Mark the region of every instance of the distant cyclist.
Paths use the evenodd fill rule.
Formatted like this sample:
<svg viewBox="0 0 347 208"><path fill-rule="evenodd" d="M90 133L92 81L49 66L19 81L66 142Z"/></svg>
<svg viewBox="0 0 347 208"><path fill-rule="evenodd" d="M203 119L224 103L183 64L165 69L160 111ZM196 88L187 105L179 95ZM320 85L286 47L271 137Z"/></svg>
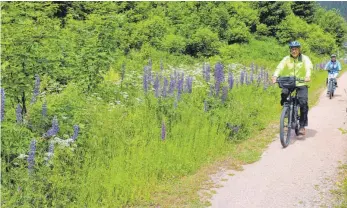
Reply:
<svg viewBox="0 0 347 208"><path fill-rule="evenodd" d="M296 76L297 78L305 80L305 82L309 82L311 75L311 71L313 67L312 63L308 56L301 54L301 46L299 42L294 41L289 44L290 52L290 56L284 57L277 67L273 75L272 81L275 83L278 76ZM301 83L297 82L296 84L297 88L298 98L300 106L300 125L299 134L305 135L305 126L307 126L308 120L308 88L306 83ZM281 95L281 105L283 105L289 93L288 89L283 88Z"/></svg>
<svg viewBox="0 0 347 208"><path fill-rule="evenodd" d="M329 78L337 78L338 74L341 69L341 65L339 61L337 60L336 59L336 55L334 54L331 55L331 60L326 64L325 69L326 70L328 70L328 76L327 81L328 79ZM338 87L337 85L337 81L335 81L335 86Z"/></svg>

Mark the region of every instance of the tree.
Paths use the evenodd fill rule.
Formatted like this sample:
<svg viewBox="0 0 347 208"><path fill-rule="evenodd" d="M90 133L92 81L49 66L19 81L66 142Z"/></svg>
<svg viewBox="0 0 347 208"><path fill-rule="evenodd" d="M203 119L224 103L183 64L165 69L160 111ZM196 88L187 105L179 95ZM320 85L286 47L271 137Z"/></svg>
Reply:
<svg viewBox="0 0 347 208"><path fill-rule="evenodd" d="M268 27L270 31L272 36L276 36L276 29L277 25L291 13L290 2L273 2L264 1L260 2L255 2L255 8L258 9L259 13L259 21L264 24Z"/></svg>
<svg viewBox="0 0 347 208"><path fill-rule="evenodd" d="M7 96L11 98L14 103L21 103L23 110L22 114L26 113L26 102L31 93L33 88L34 78L35 74L50 74L54 76L56 69L60 66L62 57L59 33L60 29L58 19L53 17L57 10L57 5L47 2L11 2L7 3L3 3L2 14L2 34L1 32L2 44L1 50L2 56L2 85L6 88Z"/></svg>
<svg viewBox="0 0 347 208"><path fill-rule="evenodd" d="M340 15L339 11L335 9L328 11L322 8L321 8L317 10L314 22L320 26L324 31L329 33L333 35L336 39L336 43L341 46L344 41L346 40L347 28L347 24L343 17Z"/></svg>
<svg viewBox="0 0 347 208"><path fill-rule="evenodd" d="M303 39L307 38L309 33L310 33L309 28L309 26L305 21L298 17L292 14L292 15L287 16L285 20L284 20L278 25L277 30L277 36L278 40L282 43L288 43L289 41L296 40L300 38L304 38Z"/></svg>
<svg viewBox="0 0 347 208"><path fill-rule="evenodd" d="M313 22L315 13L318 6L316 2L312 1L294 1L291 6L293 13L297 16L303 19L308 23L312 23Z"/></svg>

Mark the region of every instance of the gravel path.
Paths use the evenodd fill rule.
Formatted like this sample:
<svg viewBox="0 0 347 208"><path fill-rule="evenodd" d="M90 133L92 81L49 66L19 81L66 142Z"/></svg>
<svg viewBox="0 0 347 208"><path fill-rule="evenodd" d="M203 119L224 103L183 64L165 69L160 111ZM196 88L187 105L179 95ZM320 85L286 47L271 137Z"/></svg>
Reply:
<svg viewBox="0 0 347 208"><path fill-rule="evenodd" d="M342 128L347 129L347 72L339 78L338 82L339 86L335 92L335 96L331 101L326 95L326 90L321 96L318 104L309 110L309 125L306 129L306 136L301 138L294 138L291 144L285 149L283 149L278 138L271 143L258 162L244 166L244 170L239 172L231 171L236 174L232 177L222 173L228 180L220 183L223 187L216 189L216 193L211 200L212 207L225 208L276 208L305 207L309 208L320 207L332 207L332 201L330 189L334 187L334 182L336 178L339 164L346 161L347 145L347 135L342 133L338 128Z"/></svg>

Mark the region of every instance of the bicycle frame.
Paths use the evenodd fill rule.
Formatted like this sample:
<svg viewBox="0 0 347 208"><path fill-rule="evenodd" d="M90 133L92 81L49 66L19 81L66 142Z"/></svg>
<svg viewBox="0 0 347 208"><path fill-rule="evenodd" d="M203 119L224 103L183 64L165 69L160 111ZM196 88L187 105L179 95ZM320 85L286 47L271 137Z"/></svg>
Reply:
<svg viewBox="0 0 347 208"><path fill-rule="evenodd" d="M296 125L299 118L297 106L298 106L297 92L297 88L296 88L293 90L289 91L289 94L287 98L287 100L288 101L284 102L283 108L284 107L288 106L290 110L290 114L288 120L289 118L289 123L291 124L291 128L294 129L296 128Z"/></svg>
<svg viewBox="0 0 347 208"><path fill-rule="evenodd" d="M334 92L335 90L335 84L334 83L336 82L336 78L330 77L332 78L328 78L328 92Z"/></svg>

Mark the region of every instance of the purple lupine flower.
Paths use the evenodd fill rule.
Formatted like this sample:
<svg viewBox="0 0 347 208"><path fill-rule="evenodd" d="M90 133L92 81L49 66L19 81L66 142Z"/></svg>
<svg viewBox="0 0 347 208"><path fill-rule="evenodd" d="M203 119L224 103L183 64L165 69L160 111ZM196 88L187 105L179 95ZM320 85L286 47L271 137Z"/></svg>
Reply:
<svg viewBox="0 0 347 208"><path fill-rule="evenodd" d="M228 87L226 86L225 85L222 89L222 102L224 103L226 101L228 93Z"/></svg>
<svg viewBox="0 0 347 208"><path fill-rule="evenodd" d="M3 121L4 120L5 110L5 93L4 88L1 88L1 112L0 110L1 115L0 119L1 119L0 121Z"/></svg>
<svg viewBox="0 0 347 208"><path fill-rule="evenodd" d="M175 84L175 79L174 75L171 75L170 77L170 81L169 92L168 92L171 96L173 94L175 87L176 82Z"/></svg>
<svg viewBox="0 0 347 208"><path fill-rule="evenodd" d="M247 71L245 71L245 82L247 86L249 84L248 75Z"/></svg>
<svg viewBox="0 0 347 208"><path fill-rule="evenodd" d="M177 89L180 94L181 94L183 90L184 80L184 73L182 72L181 78L178 78Z"/></svg>
<svg viewBox="0 0 347 208"><path fill-rule="evenodd" d="M52 127L42 136L45 137L49 137L54 136L58 133L60 128L59 129L59 125L58 120L56 116L55 115L52 121Z"/></svg>
<svg viewBox="0 0 347 208"><path fill-rule="evenodd" d="M203 69L203 77L207 83L208 82L210 81L210 65L205 63L204 62Z"/></svg>
<svg viewBox="0 0 347 208"><path fill-rule="evenodd" d="M166 134L166 129L164 121L162 122L161 133L161 139L164 140L165 140Z"/></svg>
<svg viewBox="0 0 347 208"><path fill-rule="evenodd" d="M160 82L158 74L157 73L156 78L154 83L155 95L157 97L161 96L160 95L159 90L160 84Z"/></svg>
<svg viewBox="0 0 347 208"><path fill-rule="evenodd" d="M45 117L47 116L47 104L45 100L44 103L42 105L42 116Z"/></svg>
<svg viewBox="0 0 347 208"><path fill-rule="evenodd" d="M229 72L228 75L228 79L229 89L232 89L233 88L234 80L232 72Z"/></svg>
<svg viewBox="0 0 347 208"><path fill-rule="evenodd" d="M264 70L262 66L260 70L260 75L263 80L264 74Z"/></svg>
<svg viewBox="0 0 347 208"><path fill-rule="evenodd" d="M261 74L259 72L257 80L258 87L261 81Z"/></svg>
<svg viewBox="0 0 347 208"><path fill-rule="evenodd" d="M50 142L50 144L48 148L47 159L48 162L52 157L54 153L54 143L52 142Z"/></svg>
<svg viewBox="0 0 347 208"><path fill-rule="evenodd" d="M22 109L20 104L18 103L16 110L16 119L17 123L22 123L23 122Z"/></svg>
<svg viewBox="0 0 347 208"><path fill-rule="evenodd" d="M40 85L40 79L39 75L36 74L35 77L35 84L34 88L33 95L31 102L31 103L35 103L38 95L39 95Z"/></svg>
<svg viewBox="0 0 347 208"><path fill-rule="evenodd" d="M167 96L167 93L168 81L166 77L164 77L164 83L162 92L162 96L165 97Z"/></svg>
<svg viewBox="0 0 347 208"><path fill-rule="evenodd" d="M250 75L250 83L253 83L254 79L254 71L252 68Z"/></svg>
<svg viewBox="0 0 347 208"><path fill-rule="evenodd" d="M269 76L267 71L265 72L264 81L266 83L268 83L269 79Z"/></svg>
<svg viewBox="0 0 347 208"><path fill-rule="evenodd" d="M149 87L148 86L148 77L149 79L148 74L148 67L146 66L144 67L143 78L143 87L146 94L147 92Z"/></svg>
<svg viewBox="0 0 347 208"><path fill-rule="evenodd" d="M223 65L219 63L218 62L215 66L215 89L217 97L219 95L220 87L221 84L224 80L224 78Z"/></svg>
<svg viewBox="0 0 347 208"><path fill-rule="evenodd" d="M35 163L35 159L36 145L36 141L37 140L33 139L30 144L29 155L27 160L28 162L28 168L30 174L31 172L32 174L33 170Z"/></svg>
<svg viewBox="0 0 347 208"><path fill-rule="evenodd" d="M77 138L79 133L79 127L76 123L73 127L74 131L73 136L70 138L74 141L76 141Z"/></svg>
<svg viewBox="0 0 347 208"><path fill-rule="evenodd" d="M240 76L240 84L243 85L244 83L244 73L245 73L242 69Z"/></svg>
<svg viewBox="0 0 347 208"><path fill-rule="evenodd" d="M210 77L211 69L209 64L206 65L205 74L205 79L208 83L210 81Z"/></svg>

